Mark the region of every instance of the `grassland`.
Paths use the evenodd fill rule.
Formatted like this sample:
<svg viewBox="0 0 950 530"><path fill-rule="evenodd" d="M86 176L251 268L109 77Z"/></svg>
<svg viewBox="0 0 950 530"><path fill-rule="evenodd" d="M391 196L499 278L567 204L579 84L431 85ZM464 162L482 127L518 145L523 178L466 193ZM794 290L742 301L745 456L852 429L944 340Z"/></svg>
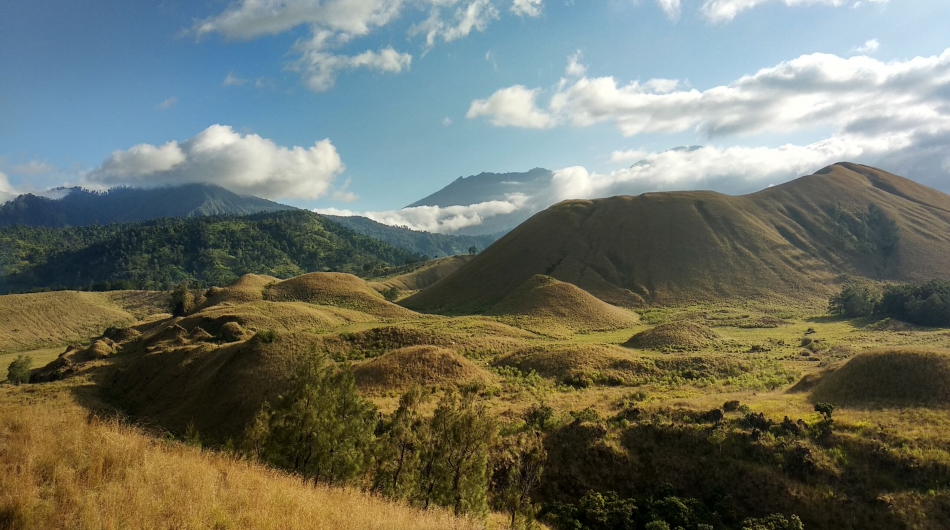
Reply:
<svg viewBox="0 0 950 530"><path fill-rule="evenodd" d="M291 528L328 530L367 529L484 529L484 522L457 518L437 510L419 511L352 490L323 488L301 483L299 479L250 462L154 436L111 416L89 416L89 410L77 404L72 392L82 387L74 382L68 385L56 384L52 388L0 389L0 528L19 530L59 529L92 530L135 528L140 529L282 529Z"/></svg>
<svg viewBox="0 0 950 530"><path fill-rule="evenodd" d="M771 513L798 514L809 528L943 528L950 505L950 405L944 397L950 382L944 350L950 349L950 331L863 320L833 319L819 306L743 302L654 307L634 312L611 307L609 314L631 317L592 326L589 310L525 313L536 309L537 289L524 289L524 300L510 300L494 315L452 317L416 313L387 302L364 282L348 275L316 274L282 282L266 277L246 278L229 287L212 291L193 315L132 321L129 334L117 339L116 354L81 365L64 381L3 390L22 418L33 407L52 415L35 396L82 380L103 399L143 423L182 437L190 424L210 446L221 447L239 435L265 401L272 401L285 387L293 359L319 351L354 368L361 390L384 412L393 411L404 388L419 382L436 394L450 385L472 385L508 434L526 430L525 411L543 404L552 410L544 429L548 458L536 502L574 502L589 490L613 491L630 498L647 498L668 483L683 495L707 502L726 491L734 513L761 518ZM250 524L244 502L260 489L283 478L225 457L152 440L155 451L220 470L232 464L245 471L227 471L227 476L246 477L226 486L198 473L189 495L208 499L207 507L195 508L196 517L222 517L226 527ZM149 440L139 431L114 424L73 422L57 416L43 419L47 428L81 431L79 438ZM266 496L263 510L279 520L281 502L313 503L318 495L342 495L340 502L371 502L357 493L309 489ZM545 293L544 306L603 309L570 289L556 288ZM900 371L886 363L861 364L878 357L933 362L922 369ZM157 495L170 479L143 476L134 485L142 495ZM819 400L837 405L831 424L813 408ZM113 502L92 492L69 510ZM211 519L182 519L181 527L200 526ZM892 389L898 399L880 401L881 389ZM40 503L17 509L44 516ZM159 513L143 506L140 522ZM31 353L48 360L56 349ZM12 412L3 421L17 423ZM289 510L303 514L294 503Z"/></svg>

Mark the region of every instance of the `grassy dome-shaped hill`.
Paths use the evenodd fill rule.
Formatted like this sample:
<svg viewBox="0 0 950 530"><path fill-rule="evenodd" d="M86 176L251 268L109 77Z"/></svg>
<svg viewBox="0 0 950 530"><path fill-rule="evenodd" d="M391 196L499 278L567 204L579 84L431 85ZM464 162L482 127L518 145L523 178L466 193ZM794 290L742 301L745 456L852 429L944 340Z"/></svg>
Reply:
<svg viewBox="0 0 950 530"><path fill-rule="evenodd" d="M508 366L516 368L523 373L535 372L542 377L554 379L561 383L577 386L589 386L593 384L623 384L646 372L657 370L649 364L641 362L628 351L615 346L587 344L528 347L494 360L493 365L500 367Z"/></svg>
<svg viewBox="0 0 950 530"><path fill-rule="evenodd" d="M203 307L208 307L226 303L243 303L264 300L264 292L268 285L279 282L278 278L265 275L246 274L225 287L213 287L207 291Z"/></svg>
<svg viewBox="0 0 950 530"><path fill-rule="evenodd" d="M715 343L720 337L717 333L705 325L687 321L678 321L664 324L636 334L623 345L627 347L663 351L694 351L701 350Z"/></svg>
<svg viewBox="0 0 950 530"><path fill-rule="evenodd" d="M486 380L487 374L467 359L448 349L432 346L413 346L396 350L358 365L354 370L357 383L361 388L377 391L401 390L416 384L425 386L466 383Z"/></svg>
<svg viewBox="0 0 950 530"><path fill-rule="evenodd" d="M617 329L636 325L640 320L636 313L606 303L574 285L559 281L546 275L534 275L488 311L488 315L514 317L518 319L526 319L537 327L549 324L556 328L564 328L576 332L585 332Z"/></svg>
<svg viewBox="0 0 950 530"><path fill-rule="evenodd" d="M857 355L837 369L823 376L816 386L811 396L813 401L854 407L923 406L950 406L950 350L886 349L871 351Z"/></svg>
<svg viewBox="0 0 950 530"><path fill-rule="evenodd" d="M373 289L363 280L351 274L315 272L303 275L276 283L268 288L265 295L266 300L281 302L304 302L312 304L335 306L359 311L383 318L408 318L416 315L411 311L386 301L381 294Z"/></svg>

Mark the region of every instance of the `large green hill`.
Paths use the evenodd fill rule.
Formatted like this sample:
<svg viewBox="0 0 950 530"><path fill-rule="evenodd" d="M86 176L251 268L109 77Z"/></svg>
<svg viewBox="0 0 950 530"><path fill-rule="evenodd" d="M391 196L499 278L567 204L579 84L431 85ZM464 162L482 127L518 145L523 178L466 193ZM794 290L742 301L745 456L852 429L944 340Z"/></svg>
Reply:
<svg viewBox="0 0 950 530"><path fill-rule="evenodd" d="M543 274L573 284L610 303L625 306L733 299L825 300L848 275L895 281L916 281L950 277L950 196L905 179L867 166L842 163L788 183L745 196L729 196L712 192L651 193L602 199L565 201L537 214L442 281L404 301L408 308L428 311L485 312L536 274Z"/></svg>
<svg viewBox="0 0 950 530"><path fill-rule="evenodd" d="M356 232L302 209L242 216L220 216L162 219L137 223L70 228L16 227L0 228L0 292L25 291L38 288L105 289L114 288L165 289L184 280L207 286L226 284L247 273L265 274L281 278L317 271L337 271L365 275L418 259L418 255Z"/></svg>

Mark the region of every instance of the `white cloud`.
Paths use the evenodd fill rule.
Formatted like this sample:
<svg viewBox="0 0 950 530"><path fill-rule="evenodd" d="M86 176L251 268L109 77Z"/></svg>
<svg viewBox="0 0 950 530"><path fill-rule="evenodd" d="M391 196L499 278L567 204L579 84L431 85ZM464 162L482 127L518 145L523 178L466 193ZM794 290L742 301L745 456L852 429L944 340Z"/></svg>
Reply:
<svg viewBox="0 0 950 530"><path fill-rule="evenodd" d="M537 17L541 15L543 7L543 0L513 0L511 11L515 14L519 16Z"/></svg>
<svg viewBox="0 0 950 530"><path fill-rule="evenodd" d="M851 0L705 0L701 8L701 12L710 22L717 23L728 22L732 20L740 13L766 3L781 1L785 6L794 7L816 5L823 5L833 7L847 6ZM873 3L885 3L889 0L868 0ZM856 2L852 7L858 7L862 2ZM657 0L663 2L667 0Z"/></svg>
<svg viewBox="0 0 950 530"><path fill-rule="evenodd" d="M0 205L15 198L20 194L10 183L6 175L2 172L0 172Z"/></svg>
<svg viewBox="0 0 950 530"><path fill-rule="evenodd" d="M650 154L648 151L637 149L632 150L618 151L613 151L610 158L610 162L619 163L635 162L641 160Z"/></svg>
<svg viewBox="0 0 950 530"><path fill-rule="evenodd" d="M444 117L442 121L442 125L446 127L452 125L453 121L450 117Z"/></svg>
<svg viewBox="0 0 950 530"><path fill-rule="evenodd" d="M247 83L247 79L241 78L235 75L233 71L228 73L221 86L242 86Z"/></svg>
<svg viewBox="0 0 950 530"><path fill-rule="evenodd" d="M484 32L491 20L499 18L499 13L490 0L472 0L466 5L456 9L453 22L449 23L444 21L441 10L437 7L433 7L428 18L423 22L413 25L409 31L410 36L425 35L426 47L431 49L440 37L446 43L468 36L474 30ZM437 4L439 0L433 0ZM447 0L450 4L453 0Z"/></svg>
<svg viewBox="0 0 950 530"><path fill-rule="evenodd" d="M332 192L331 197L334 201L350 203L358 200L359 196L353 192L347 191L351 183L351 179L347 178L344 183Z"/></svg>
<svg viewBox="0 0 950 530"><path fill-rule="evenodd" d="M316 212L327 215L348 216L363 216L383 224L406 227L411 229L437 233L452 233L464 228L481 225L487 218L514 213L524 206L528 198L520 194L513 194L503 201L490 201L471 205L442 207L434 206L421 206L381 212L358 212L333 208L317 209Z"/></svg>
<svg viewBox="0 0 950 530"><path fill-rule="evenodd" d="M328 139L317 142L311 147L282 147L269 140L254 134L241 135L228 126L213 125L189 140L180 143L173 141L160 146L141 144L124 151L116 151L98 167L85 175L85 184L102 187L127 185L143 187L192 183L207 183L220 185L235 192L270 198L317 198L327 193L333 181L345 168L335 148Z"/></svg>
<svg viewBox="0 0 950 530"><path fill-rule="evenodd" d="M177 105L178 101L177 97L170 97L159 104L159 108L163 110L169 109Z"/></svg>
<svg viewBox="0 0 950 530"><path fill-rule="evenodd" d="M671 21L674 21L679 19L681 12L681 4L680 0L657 0L657 3Z"/></svg>
<svg viewBox="0 0 950 530"><path fill-rule="evenodd" d="M18 165L10 168L10 171L15 174L21 175L34 176L45 175L51 173L57 169L54 166L48 163L34 160L24 164Z"/></svg>
<svg viewBox="0 0 950 530"><path fill-rule="evenodd" d="M870 39L860 46L854 47L851 51L856 53L869 55L875 53L880 47L880 42L876 39Z"/></svg>
<svg viewBox="0 0 950 530"><path fill-rule="evenodd" d="M397 20L409 7L427 14L426 18L409 26L409 37L424 35L427 49L431 49L439 39L449 42L468 36L472 31L485 31L491 21L501 16L491 0L239 0L232 3L221 13L195 23L190 32L200 38L213 34L235 40L247 40L284 33L300 26L308 26L311 36L298 42L294 49L300 56L288 65L289 69L300 72L311 89L322 91L333 85L334 73L344 69L364 67L391 73L401 73L409 68L410 54L396 52L390 47L377 52L370 51L354 56L346 53L330 52ZM515 0L512 10L518 14L537 16L541 12L542 0Z"/></svg>
<svg viewBox="0 0 950 530"><path fill-rule="evenodd" d="M566 67L565 74L570 77L582 77L586 75L587 71L586 66L580 63L582 57L582 53L579 49L576 53L568 57L568 66Z"/></svg>
<svg viewBox="0 0 950 530"><path fill-rule="evenodd" d="M288 65L288 69L300 72L308 87L315 91L326 91L334 85L337 74L341 71L364 68L385 73L399 73L410 68L412 55L396 52L391 46L376 52L369 50L354 56L340 55L327 51L332 35L327 32L315 33L309 40L298 41L294 49L300 53L300 58Z"/></svg>
<svg viewBox="0 0 950 530"><path fill-rule="evenodd" d="M521 85L516 85L508 88L499 90L487 99L473 101L466 115L470 119L481 117L488 117L493 125L504 127L516 127L542 129L551 127L556 124L555 119L550 115L540 110L535 103L539 90L530 90Z"/></svg>
<svg viewBox="0 0 950 530"><path fill-rule="evenodd" d="M539 107L537 101L538 90L518 85L497 91L490 99L473 101L468 117L489 117L495 125L534 128L564 123L582 127L612 121L625 137L646 133L673 133L693 131L707 137L777 133L832 127L840 133L871 136L885 133L896 134L928 129L943 130L950 127L950 48L940 55L886 63L864 56L844 58L828 54L805 55L742 77L730 84L704 90L680 89L675 80L654 80L620 85L613 77L581 78L570 83L561 82L545 110Z"/></svg>

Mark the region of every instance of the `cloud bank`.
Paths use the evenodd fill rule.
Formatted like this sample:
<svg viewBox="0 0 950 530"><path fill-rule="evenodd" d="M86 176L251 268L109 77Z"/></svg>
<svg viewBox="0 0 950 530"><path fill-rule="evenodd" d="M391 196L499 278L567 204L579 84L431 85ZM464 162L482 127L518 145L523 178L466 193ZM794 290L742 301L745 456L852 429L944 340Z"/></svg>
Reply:
<svg viewBox="0 0 950 530"><path fill-rule="evenodd" d="M451 206L447 207L429 206L410 207L396 210L377 212L358 212L334 208L316 209L315 212L326 215L349 216L363 216L385 225L405 227L413 230L437 233L453 233L465 228L481 225L485 220L493 217L511 214L527 206L528 197L521 194L513 194L503 201L491 201L463 206Z"/></svg>
<svg viewBox="0 0 950 530"><path fill-rule="evenodd" d="M146 187L195 183L217 184L237 193L276 199L281 198L313 199L327 194L335 177L344 171L345 167L333 144L327 139L319 141L309 148L296 146L287 148L254 134L241 135L228 126L213 125L185 142L172 141L162 145L140 144L125 150L116 151L99 166L85 174L84 183L96 187L131 186Z"/></svg>

